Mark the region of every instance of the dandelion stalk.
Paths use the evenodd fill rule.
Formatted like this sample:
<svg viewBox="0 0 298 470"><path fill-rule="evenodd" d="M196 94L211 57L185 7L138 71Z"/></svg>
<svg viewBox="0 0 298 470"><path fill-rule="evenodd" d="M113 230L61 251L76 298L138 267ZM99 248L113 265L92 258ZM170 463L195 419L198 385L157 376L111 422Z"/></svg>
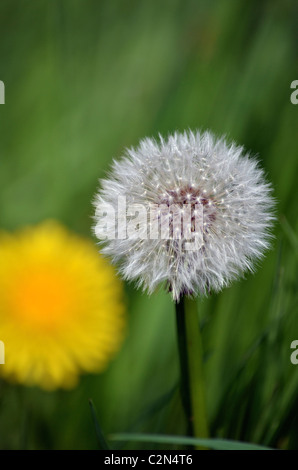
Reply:
<svg viewBox="0 0 298 470"><path fill-rule="evenodd" d="M203 364L203 352L201 334L198 317L196 301L186 296L182 296L179 302L176 302L176 316L179 354L181 374L181 388L182 400L188 424L188 432L191 436L201 438L208 438L209 434L207 416Z"/></svg>

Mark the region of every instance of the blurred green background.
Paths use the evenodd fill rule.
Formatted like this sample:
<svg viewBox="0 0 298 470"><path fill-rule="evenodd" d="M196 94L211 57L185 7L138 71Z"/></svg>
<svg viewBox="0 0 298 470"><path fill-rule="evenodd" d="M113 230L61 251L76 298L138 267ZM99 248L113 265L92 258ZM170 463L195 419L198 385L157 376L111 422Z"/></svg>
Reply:
<svg viewBox="0 0 298 470"><path fill-rule="evenodd" d="M255 274L210 298L199 301L204 343L209 417L213 437L221 437L298 450L298 366L290 362L290 343L298 337L298 236L297 203L298 154L297 147L298 107L290 102L290 83L298 77L297 44L297 3L293 1L185 0L83 0L0 0L0 79L5 83L6 103L0 107L0 228L10 230L54 217L78 233L90 237L93 211L91 200L112 159L122 155L124 147L136 145L141 138L191 128L210 129L217 134L225 134L259 156L278 201L278 217L273 248ZM129 328L125 344L106 372L97 376L84 376L74 391L44 392L38 389L0 383L0 449L97 449L97 440L88 400L92 399L105 434L128 431L184 435L185 429L177 390L178 366L174 308L168 296L161 291L150 298L126 285ZM125 448L155 447L131 442Z"/></svg>

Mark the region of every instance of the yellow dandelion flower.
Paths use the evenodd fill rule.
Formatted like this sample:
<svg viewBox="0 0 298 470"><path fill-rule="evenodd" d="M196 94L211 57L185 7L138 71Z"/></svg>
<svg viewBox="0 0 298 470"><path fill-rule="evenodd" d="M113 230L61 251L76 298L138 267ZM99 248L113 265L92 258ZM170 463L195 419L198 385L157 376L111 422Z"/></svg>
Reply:
<svg viewBox="0 0 298 470"><path fill-rule="evenodd" d="M69 388L75 386L82 372L93 373L102 371L121 345L125 324L122 284L115 275L114 268L98 253L92 242L72 233L56 222L48 221L36 227L23 229L14 234L0 233L0 340L5 344L5 364L0 366L0 375L8 380L28 385L37 385L44 389Z"/></svg>

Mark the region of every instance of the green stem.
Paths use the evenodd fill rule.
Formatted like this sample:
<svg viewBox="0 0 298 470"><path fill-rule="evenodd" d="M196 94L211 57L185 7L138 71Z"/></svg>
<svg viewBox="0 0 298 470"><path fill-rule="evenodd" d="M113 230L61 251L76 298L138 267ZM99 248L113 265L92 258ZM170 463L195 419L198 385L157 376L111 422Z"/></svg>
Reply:
<svg viewBox="0 0 298 470"><path fill-rule="evenodd" d="M176 305L176 315L181 377L181 388L182 400L188 424L188 432L190 436L201 438L208 438L209 436L206 406L206 402L203 365L203 350L196 301L188 297L182 297Z"/></svg>

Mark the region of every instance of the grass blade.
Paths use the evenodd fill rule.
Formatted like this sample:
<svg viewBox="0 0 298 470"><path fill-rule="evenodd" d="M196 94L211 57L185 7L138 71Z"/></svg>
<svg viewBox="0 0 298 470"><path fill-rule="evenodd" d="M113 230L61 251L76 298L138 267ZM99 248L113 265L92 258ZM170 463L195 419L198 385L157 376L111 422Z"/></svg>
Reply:
<svg viewBox="0 0 298 470"><path fill-rule="evenodd" d="M110 448L107 443L103 433L99 424L95 408L92 400L90 399L89 398L89 403L93 420L95 428L96 434L97 439L100 451L101 450L110 450Z"/></svg>
<svg viewBox="0 0 298 470"><path fill-rule="evenodd" d="M274 449L267 447L249 443L229 440L221 439L204 439L182 436L159 435L153 434L138 434L121 433L117 434L114 434L109 438L115 441L132 441L152 443L186 445L207 447L214 450L274 450Z"/></svg>

